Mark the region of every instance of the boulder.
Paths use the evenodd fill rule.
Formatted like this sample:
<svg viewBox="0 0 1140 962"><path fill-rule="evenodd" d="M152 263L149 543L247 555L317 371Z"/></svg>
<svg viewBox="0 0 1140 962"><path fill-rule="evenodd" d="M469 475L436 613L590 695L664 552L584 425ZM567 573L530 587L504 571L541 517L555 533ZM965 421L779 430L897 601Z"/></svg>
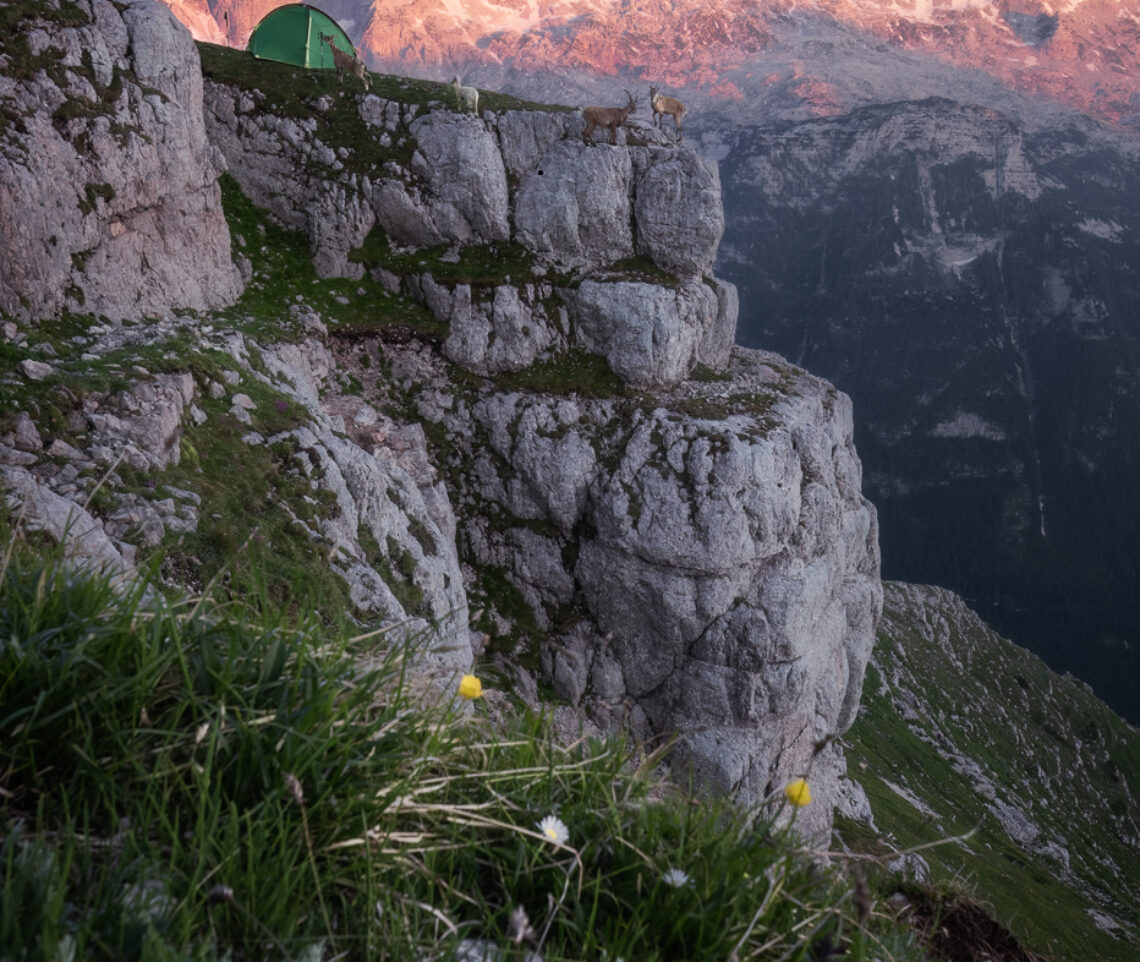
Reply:
<svg viewBox="0 0 1140 962"><path fill-rule="evenodd" d="M449 323L450 333L444 346L446 356L467 369L482 374L493 374L524 369L554 344L563 340L532 285L521 289L512 285L497 285L490 301L473 302L471 286L460 285L450 292L438 290L426 299L437 317Z"/></svg>
<svg viewBox="0 0 1140 962"><path fill-rule="evenodd" d="M120 460L140 471L160 470L168 465L179 463L183 412L193 399L194 383L190 373L160 375L151 380L136 380L128 390L118 392L95 406L87 415L90 432L90 452L97 462L112 464Z"/></svg>
<svg viewBox="0 0 1140 962"><path fill-rule="evenodd" d="M431 219L446 241L468 243L488 243L506 240L509 236L508 209L509 205L506 173L495 137L477 117L435 111L411 123L411 129L418 148L411 161L411 171L425 183Z"/></svg>
<svg viewBox="0 0 1140 962"><path fill-rule="evenodd" d="M702 361L723 362L730 347L729 332L735 330L735 301L722 285L716 287L700 282L671 287L637 281L605 282L585 279L576 289L565 292L571 323L583 347L604 357L613 371L631 386L641 389L670 388L686 378L694 366Z"/></svg>
<svg viewBox="0 0 1140 962"><path fill-rule="evenodd" d="M659 148L635 148L631 152L635 167L633 212L636 224L636 252L648 256L659 269L682 278L699 278L711 275L724 225L720 178L716 164L688 149Z"/></svg>
<svg viewBox="0 0 1140 962"><path fill-rule="evenodd" d="M521 177L514 201L514 231L516 241L562 270L588 270L606 266L634 254L634 241L631 223L633 184L633 168L629 150L590 150L572 141L560 141L551 145L531 169Z"/></svg>

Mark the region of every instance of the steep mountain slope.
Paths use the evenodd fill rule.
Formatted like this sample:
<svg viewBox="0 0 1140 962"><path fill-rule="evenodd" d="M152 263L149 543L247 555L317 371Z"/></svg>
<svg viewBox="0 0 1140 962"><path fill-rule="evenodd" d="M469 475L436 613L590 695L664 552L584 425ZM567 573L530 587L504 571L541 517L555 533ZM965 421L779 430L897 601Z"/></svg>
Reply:
<svg viewBox="0 0 1140 962"><path fill-rule="evenodd" d="M886 576L939 583L960 591L1001 630L1093 684L1099 693L1131 718L1140 717L1134 681L1137 670L1140 509L1128 493L1140 467L1140 212L1134 203L1140 187L1134 151L1120 150L1076 123L1047 133L1031 132L1003 114L941 99L867 107L846 116L734 134L722 165L729 219L721 258L723 272L741 288L741 341L775 349L833 379L856 400L858 445L867 465L868 490L882 514Z"/></svg>
<svg viewBox="0 0 1140 962"><path fill-rule="evenodd" d="M692 366L728 354L736 298L710 275L719 203L715 172L687 152L637 132L618 147L584 148L570 111L526 111L500 97L488 118L457 117L441 85L379 78L372 97L339 89L333 80L215 50L209 108L233 151L231 169L276 206L272 219L228 183L225 197L246 294L232 310L212 314L178 311L130 325L84 316L2 319L3 460L7 499L55 509L59 535L80 505L111 547L163 554L165 577L197 587L216 574L220 591L293 598L302 584L331 609L389 623L456 610L469 584L481 610L476 636L458 630L438 655L464 659L489 640L516 666L527 658L568 701L589 694L666 732L691 721L723 778L741 771L741 740L775 724L776 752L759 745L746 775L773 791L853 712L878 589L873 512L862 501L847 399L772 354L736 350L726 371ZM922 671L875 669L928 706L939 751L986 761L989 780L964 778L874 698L863 715L872 733L853 736L869 764L865 784L881 821L901 842L925 840L876 778L919 782L947 832L970 826L982 791L995 796L980 862L1031 860L1004 840L1008 831L1044 864L1031 888L1086 952L1119 958L1119 944L1087 924L1135 930L1135 733L1021 655L970 649L947 669L920 642L954 605L936 593L906 608L919 634L898 656L917 653ZM613 373L648 343L676 353L667 391L629 391ZM652 259L678 254L676 213L706 210L694 277L677 278ZM1057 740L1019 780L1008 752L985 754L1027 712L1037 722L1015 745ZM685 290L710 310L671 329L677 336L606 341L622 323L664 331ZM654 692L632 689L668 632L675 675ZM1011 198L1031 195L1011 140L998 167ZM573 243L536 252L477 233L500 224L533 245L555 234ZM966 725L938 700L965 673L977 683L953 696L987 724ZM477 174L500 189L448 191L458 172ZM660 204L658 191L688 182L690 200ZM1015 882L990 867L995 902ZM699 351L684 335L695 319L706 325ZM421 244L392 244L396 229L430 238ZM1077 897L1048 884L1069 871ZM465 565L456 571L457 525L463 525ZM615 572L636 574L629 591L615 589ZM540 205L553 180L563 202ZM116 5L99 3L103 23L114 22ZM824 790L802 823L830 803ZM837 760L834 740L815 771ZM1029 811L1001 779L1034 800ZM453 515L442 482L460 495ZM293 215L306 236L279 227ZM1065 727L1077 715L1096 729ZM576 277L555 266L575 259Z"/></svg>
<svg viewBox="0 0 1140 962"><path fill-rule="evenodd" d="M225 571L239 596L271 589L279 601L305 606L304 586L342 582L320 606L425 649L443 675L464 671L491 640L506 673L544 682L603 727L626 726L647 742L686 733L673 754L700 784L751 805L774 796L803 773L815 741L846 729L854 717L881 599L876 513L863 497L849 402L827 384L767 353L734 348L737 295L711 273L724 222L716 166L657 132L588 147L578 113L487 95L482 116L460 111L443 84L379 77L371 92L345 90L335 78L214 46L200 63L187 34L159 4L95 1L60 20L30 19L24 28L46 48L75 49L83 36L125 36L124 23L142 11L155 16L155 45L183 43L202 99L177 106L210 137L198 160L213 189L221 152L231 175L226 212L243 211L230 266L246 291L231 313L168 309L136 326L44 308L9 315L0 301L0 485L30 526L65 541L69 529L118 572L157 549L173 582L196 587ZM812 790L819 802L798 819L802 829L826 834L842 759L836 747L815 759ZM42 156L43 178L68 181L73 168ZM46 125L54 104L38 104L23 119L30 128ZM80 58L59 68L61 87L77 87ZM17 242L21 225L0 223L0 250ZM2 130L0 150L21 153L20 131ZM269 245L273 222L303 233ZM468 605L469 593L493 596L479 616ZM239 579L229 564L236 553L254 562Z"/></svg>
<svg viewBox="0 0 1140 962"><path fill-rule="evenodd" d="M1140 732L1115 715L1076 680L1054 674L1038 658L999 637L955 595L942 589L887 582L883 620L869 670L860 715L848 736L849 775L867 792L876 828L851 818L840 820L843 839L864 850L889 853L976 831L969 839L925 848L904 860L909 871L971 886L1029 947L1059 959L1132 960L1140 948Z"/></svg>

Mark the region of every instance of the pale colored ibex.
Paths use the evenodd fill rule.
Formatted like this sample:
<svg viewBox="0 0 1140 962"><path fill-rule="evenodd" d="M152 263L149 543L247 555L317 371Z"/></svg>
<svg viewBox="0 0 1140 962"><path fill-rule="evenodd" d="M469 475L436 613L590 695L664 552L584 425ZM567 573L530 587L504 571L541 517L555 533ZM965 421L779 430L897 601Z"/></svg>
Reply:
<svg viewBox="0 0 1140 962"><path fill-rule="evenodd" d="M462 85L457 75L453 80L451 85L456 90L458 108L462 111L465 107L469 107L478 117L478 91L476 88Z"/></svg>
<svg viewBox="0 0 1140 962"><path fill-rule="evenodd" d="M593 106L582 108L581 114L586 123L582 136L585 143L593 144L592 134L597 126L609 129L609 144L616 145L616 129L625 123L627 119L636 109L636 99L626 90L628 101L624 107L616 108L606 108Z"/></svg>
<svg viewBox="0 0 1140 962"><path fill-rule="evenodd" d="M662 126L663 116L667 114L672 116L679 134L678 139L683 141L683 127L681 121L687 112L687 109L683 103L675 98L659 95L656 87L650 87L650 101L654 117L654 121L658 128Z"/></svg>
<svg viewBox="0 0 1140 962"><path fill-rule="evenodd" d="M348 54L337 47L332 37L325 35L324 39L331 49L339 83L343 81L344 72L349 71L355 74L362 82L366 90L370 89L371 79L362 60L357 56Z"/></svg>

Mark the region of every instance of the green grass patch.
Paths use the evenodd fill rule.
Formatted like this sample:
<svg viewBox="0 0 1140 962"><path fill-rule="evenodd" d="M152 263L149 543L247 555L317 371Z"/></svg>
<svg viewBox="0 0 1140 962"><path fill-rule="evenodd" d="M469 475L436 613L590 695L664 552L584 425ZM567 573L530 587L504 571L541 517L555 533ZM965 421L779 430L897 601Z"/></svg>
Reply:
<svg viewBox="0 0 1140 962"><path fill-rule="evenodd" d="M707 383L728 382L732 381L732 375L723 371L717 371L702 363L695 366L690 373L689 379L701 383Z"/></svg>
<svg viewBox="0 0 1140 962"><path fill-rule="evenodd" d="M98 198L106 203L113 199L115 195L113 187L106 183L90 183L85 186L84 198L80 202L80 209L86 215L96 210ZM74 101L67 102L72 104Z"/></svg>
<svg viewBox="0 0 1140 962"><path fill-rule="evenodd" d="M368 269L381 267L402 278L429 272L437 283L449 286L464 284L476 287L492 287L504 284L522 285L543 279L535 270L535 256L521 245L513 242L458 247L450 257L452 246L447 244L408 251L395 251L382 227L376 224L359 248L349 253L349 260L363 265Z"/></svg>
<svg viewBox="0 0 1140 962"><path fill-rule="evenodd" d="M363 86L353 77L343 89L337 84L335 70L313 70L256 58L251 53L199 41L198 46L205 76L216 81L248 89L257 89L272 94L273 111L295 116L308 114L313 100L322 93L339 94L342 89L357 93L363 93ZM426 109L444 109L459 112L456 95L452 84L370 72L371 80L370 92L381 98ZM536 110L550 112L574 112L576 108L532 102L499 92L480 90L480 110Z"/></svg>
<svg viewBox="0 0 1140 962"><path fill-rule="evenodd" d="M672 289L679 289L681 283L677 277L657 267L648 256L638 255L619 260L603 271L599 272L599 279L611 281L628 281L645 283Z"/></svg>
<svg viewBox="0 0 1140 962"><path fill-rule="evenodd" d="M475 626L488 634L491 640L491 653L513 654L520 641L525 638L533 642L525 648L531 653L531 657L521 659L519 663L530 671L538 668L536 646L539 636L534 613L520 590L509 577L506 570L492 566L481 566L478 570L475 583L469 592L471 605L483 609L483 615ZM496 627L495 614L507 620L511 627L507 635L500 635Z"/></svg>
<svg viewBox="0 0 1140 962"><path fill-rule="evenodd" d="M357 280L341 278L321 279L315 273L304 234L277 225L265 210L253 204L230 175L220 177L224 208L234 244L234 256L248 258L254 275L238 303L216 316L264 343L299 339L307 333L301 325L288 317L286 305L305 305L320 314L333 332L353 335L374 333L393 328L408 329L435 340L446 336L447 326L436 321L427 308L405 296L392 293L368 276Z"/></svg>
<svg viewBox="0 0 1140 962"><path fill-rule="evenodd" d="M569 351L548 359L538 361L521 371L498 374L494 381L501 391L526 391L566 396L574 394L590 398L616 398L635 397L634 393L612 370L604 358L584 351Z"/></svg>
<svg viewBox="0 0 1140 962"><path fill-rule="evenodd" d="M433 694L411 680L401 651L322 634L310 618L290 621L208 601L145 601L141 587L117 596L106 582L49 565L5 567L0 574L0 765L5 777L0 809L7 830L0 846L0 942L19 959L419 958L452 956L462 935L510 946L513 935L552 961L621 957L648 960L763 957L807 960L838 944L854 962L883 957L918 962L919 953L896 926L861 928L844 908L845 881L814 866L787 834L722 802L698 802L683 792L661 792L651 776L658 754L635 761L619 741L583 741L561 748L544 716L518 715L494 731L476 703L475 715L460 714L446 691ZM554 843L539 828L548 815L559 819L566 838Z"/></svg>
<svg viewBox="0 0 1140 962"><path fill-rule="evenodd" d="M936 881L963 880L1025 944L1056 959L1134 959L1140 927L1140 876L1132 826L1140 820L1133 784L1140 769L1140 735L1079 685L1052 673L1040 660L996 635L948 593L922 595L928 612L915 611L915 598L888 584L886 612L872 667L868 671L859 719L849 733L849 773L866 789L880 833L900 849L978 830L967 842L924 850ZM1017 808L1034 827L1021 842L1008 835L997 815L1002 805ZM845 842L870 852L883 842L846 822L840 824ZM1120 922L1119 937L1098 927L1090 912L1101 913ZM992 787L984 791L966 771L976 772ZM918 808L903 793L919 799Z"/></svg>
<svg viewBox="0 0 1140 962"><path fill-rule="evenodd" d="M294 457L294 446L287 441L272 445L243 442L242 437L254 430L267 437L301 426L308 418L307 409L251 377L233 389L247 394L256 405L248 427L229 415L228 401L203 399L200 403L208 418L203 424L184 428L181 463L143 478L124 473L124 489L141 493L168 485L194 491L203 501L196 532L169 535L159 550L164 573L174 582L201 587L214 580L219 597L242 599L275 610L286 608L293 612L317 612L326 624L339 625L350 608L345 583L327 565L328 545L309 533L318 531L317 520L339 511L330 492L315 491Z"/></svg>

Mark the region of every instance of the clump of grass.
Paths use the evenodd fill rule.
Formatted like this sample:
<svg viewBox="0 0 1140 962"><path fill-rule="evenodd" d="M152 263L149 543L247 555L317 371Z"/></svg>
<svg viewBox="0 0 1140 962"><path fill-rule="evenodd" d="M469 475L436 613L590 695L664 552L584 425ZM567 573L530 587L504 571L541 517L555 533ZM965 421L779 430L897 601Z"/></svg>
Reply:
<svg viewBox="0 0 1140 962"><path fill-rule="evenodd" d="M515 242L463 246L455 250L453 260L447 257L452 245L444 244L429 248L401 251L394 250L383 228L376 224L361 246L349 254L349 260L362 264L369 269L380 266L400 277L430 273L436 282L448 286L466 284L475 287L494 287L508 282L520 286L539 279L533 254Z"/></svg>
<svg viewBox="0 0 1140 962"><path fill-rule="evenodd" d="M602 357L580 350L572 350L548 359L542 359L520 371L501 374L496 378L496 384L503 391L529 391L559 395L577 395L593 398L627 398L636 396L613 371Z"/></svg>
<svg viewBox="0 0 1140 962"><path fill-rule="evenodd" d="M408 328L434 338L446 336L447 326L436 321L427 308L402 295L392 293L368 275L358 280L343 278L319 279L312 264L308 241L302 232L283 227L247 198L232 175L224 174L219 180L227 222L234 241L234 256L248 258L253 277L238 303L217 316L263 343L301 339L307 331L282 317L282 304L306 304L320 314L337 334L366 334L394 327Z"/></svg>
<svg viewBox="0 0 1140 962"><path fill-rule="evenodd" d="M651 775L660 755L635 756L619 741L586 740L560 747L546 718L526 713L493 728L484 714L460 712L449 695L416 683L404 653L375 636L329 639L310 621L288 622L203 600L164 602L139 585L117 596L106 580L76 574L54 563L11 563L0 574L0 809L6 836L0 851L0 942L15 959L450 958L465 937L490 940L508 951L537 948L547 960L611 958L663 959L810 959L843 948L853 960L883 957L881 946L904 943L903 959L919 956L897 929L881 935L846 909L845 884L801 856L791 836L722 802L699 803L682 792L663 792Z"/></svg>
<svg viewBox="0 0 1140 962"><path fill-rule="evenodd" d="M680 282L677 277L657 267L650 258L643 255L635 255L615 262L602 276L609 280L634 281L675 289L679 288Z"/></svg>

